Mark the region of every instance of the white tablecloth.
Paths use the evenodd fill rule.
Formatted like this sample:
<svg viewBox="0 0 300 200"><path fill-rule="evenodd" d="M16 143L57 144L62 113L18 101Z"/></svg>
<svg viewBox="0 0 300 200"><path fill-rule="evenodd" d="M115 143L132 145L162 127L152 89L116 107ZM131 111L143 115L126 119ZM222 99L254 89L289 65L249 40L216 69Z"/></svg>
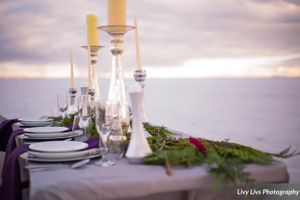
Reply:
<svg viewBox="0 0 300 200"><path fill-rule="evenodd" d="M67 168L48 171L29 171L30 181L30 200L88 200L125 199L179 199L232 199L232 190L226 188L222 191L216 192L211 190L212 178L207 174L205 166L200 166L189 168L177 168L173 169L173 176L167 176L164 166L134 165L128 164L127 160L123 159L114 166L109 168L102 168L91 164L82 169L71 169ZM258 182L269 183L288 182L288 175L286 165L281 162L275 162L270 165L248 165L245 169L251 173L251 177Z"/></svg>

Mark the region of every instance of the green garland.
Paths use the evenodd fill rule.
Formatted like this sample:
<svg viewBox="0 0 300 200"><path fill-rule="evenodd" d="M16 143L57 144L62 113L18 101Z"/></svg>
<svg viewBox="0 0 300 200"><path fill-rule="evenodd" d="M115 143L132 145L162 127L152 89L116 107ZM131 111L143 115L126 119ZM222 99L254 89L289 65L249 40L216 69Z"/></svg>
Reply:
<svg viewBox="0 0 300 200"><path fill-rule="evenodd" d="M203 164L207 164L209 173L215 178L215 183L217 187L221 186L224 182L229 182L236 184L239 182L245 183L250 182L249 174L244 171L244 164L250 163L263 164L269 164L274 161L274 157L281 158L288 158L300 154L300 152L295 152L297 151L290 152L290 147L276 154L261 151L248 146L229 142L228 140L224 141L214 141L201 138L197 138L203 143L207 150L205 153L201 152L191 144L188 138L177 139L171 135L174 134L165 127L155 126L145 122L144 126L146 131L153 136L147 139L153 151L153 154L145 159L145 164L159 165L163 165L167 159L171 166L184 166L188 167Z"/></svg>
<svg viewBox="0 0 300 200"><path fill-rule="evenodd" d="M208 168L208 172L215 178L215 186L218 188L226 182L230 182L236 185L238 182L245 183L252 182L248 173L244 171L244 165L249 163L264 164L269 164L273 162L275 158L287 158L298 155L300 154L296 150L290 153L291 147L285 149L277 154L260 151L251 147L229 142L228 140L222 141L214 141L202 138L197 138L203 143L207 150L206 152L201 152L191 144L188 138L176 138L172 132L165 127L161 126L155 126L149 123L145 123L144 127L147 132L153 136L148 138L148 142L150 145L153 153L143 161L145 164L156 165L165 165L167 160L171 166L182 166L189 167L197 165L206 164ZM70 119L52 118L58 124L67 126L72 124L73 120L71 117ZM130 135L127 131L128 127L123 126L123 131L126 136L128 145L130 139ZM91 131L91 137L98 137L98 135L95 127L92 127Z"/></svg>

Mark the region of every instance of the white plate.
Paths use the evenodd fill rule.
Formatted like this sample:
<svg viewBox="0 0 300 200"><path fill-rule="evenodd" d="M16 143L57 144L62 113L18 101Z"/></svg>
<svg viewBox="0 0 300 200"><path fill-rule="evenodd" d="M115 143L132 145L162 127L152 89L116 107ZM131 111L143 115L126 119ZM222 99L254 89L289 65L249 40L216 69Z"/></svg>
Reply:
<svg viewBox="0 0 300 200"><path fill-rule="evenodd" d="M70 152L63 152L55 153L41 152L29 151L28 153L30 158L31 157L41 158L54 159L72 158L73 158L85 156L89 156L101 154L100 149L93 148L93 149L86 150L82 151Z"/></svg>
<svg viewBox="0 0 300 200"><path fill-rule="evenodd" d="M29 145L29 149L34 150L32 151L49 152L68 152L81 150L89 146L88 145L88 144L83 142L73 141L49 141L47 142L42 142L36 143Z"/></svg>
<svg viewBox="0 0 300 200"><path fill-rule="evenodd" d="M82 156L69 158L45 158L33 157L27 156L27 160L29 161L44 162L65 162L81 160L85 159L89 159L96 158L101 156L100 152L99 154L86 156Z"/></svg>
<svg viewBox="0 0 300 200"><path fill-rule="evenodd" d="M25 133L23 134L29 138L27 139L35 139L39 140L44 139L61 139L66 138L77 137L83 134L83 132L81 131L76 131L74 132L70 132L54 133L40 133L42 134L36 133Z"/></svg>
<svg viewBox="0 0 300 200"><path fill-rule="evenodd" d="M35 133L56 133L66 131L69 129L65 127L34 127L32 128L27 128L23 129L24 132Z"/></svg>
<svg viewBox="0 0 300 200"><path fill-rule="evenodd" d="M50 122L20 122L21 125L26 126L48 126L52 124L51 120Z"/></svg>
<svg viewBox="0 0 300 200"><path fill-rule="evenodd" d="M44 119L30 118L19 118L19 121L27 123L25 122L33 122L31 123L38 122L49 122L53 121L50 119Z"/></svg>
<svg viewBox="0 0 300 200"><path fill-rule="evenodd" d="M20 118L19 121L20 119L20 123L26 126L44 126L49 125L53 122L52 121L51 119L43 119L27 118Z"/></svg>

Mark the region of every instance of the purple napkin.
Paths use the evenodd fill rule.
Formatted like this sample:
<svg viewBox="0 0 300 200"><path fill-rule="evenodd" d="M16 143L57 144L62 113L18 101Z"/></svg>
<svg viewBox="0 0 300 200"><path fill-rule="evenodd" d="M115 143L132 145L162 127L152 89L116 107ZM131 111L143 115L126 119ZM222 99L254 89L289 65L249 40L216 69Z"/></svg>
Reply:
<svg viewBox="0 0 300 200"><path fill-rule="evenodd" d="M23 130L21 129L17 129L19 130L14 131L11 135L7 143L6 151L5 155L3 167L4 166L5 168L6 164L6 163L10 155L16 147L15 137L21 134L23 134ZM2 177L3 179L4 175L4 170L2 170L1 178Z"/></svg>
<svg viewBox="0 0 300 200"><path fill-rule="evenodd" d="M3 167L3 179L2 186L0 192L1 196L0 194L2 200L21 200L22 196L22 190L20 178L20 168L18 160L19 155L29 150L29 146L27 143L16 148L9 154L5 163ZM89 145L85 150L99 147L99 140L95 139L90 139L86 141L85 142Z"/></svg>
<svg viewBox="0 0 300 200"><path fill-rule="evenodd" d="M88 144L88 147L84 150L95 148L99 148L99 139L89 139L84 142Z"/></svg>
<svg viewBox="0 0 300 200"><path fill-rule="evenodd" d="M6 160L3 167L3 171L2 176L3 174L3 180L0 192L1 196L3 200L21 200L22 198L22 191L20 177L20 168L18 160L19 155L29 150L28 149L29 144L24 144L13 150L9 155Z"/></svg>
<svg viewBox="0 0 300 200"><path fill-rule="evenodd" d="M13 131L9 138L8 143L7 141L7 146L5 151L7 156L8 155L16 148L16 143L15 138L19 135L23 134L23 132L24 134L23 129L20 129Z"/></svg>
<svg viewBox="0 0 300 200"><path fill-rule="evenodd" d="M8 119L10 120L5 120L1 122L0 127L0 151L5 151L6 149L7 143L9 139L12 132L13 132L12 127L13 124L19 121L16 119Z"/></svg>

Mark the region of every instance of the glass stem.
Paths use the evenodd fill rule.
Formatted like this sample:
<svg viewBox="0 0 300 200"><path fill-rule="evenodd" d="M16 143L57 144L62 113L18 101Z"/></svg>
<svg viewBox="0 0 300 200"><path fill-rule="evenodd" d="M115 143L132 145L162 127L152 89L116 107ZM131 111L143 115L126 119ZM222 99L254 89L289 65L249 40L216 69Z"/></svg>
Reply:
<svg viewBox="0 0 300 200"><path fill-rule="evenodd" d="M124 78L122 66L123 41L123 35L121 34L116 34L118 35L113 35L113 37L111 41L112 45L111 49L112 57L112 66L111 79L109 89L108 100L113 102L119 104L120 108L119 107L120 110L118 111L122 122L127 120L129 113L128 102L125 89Z"/></svg>
<svg viewBox="0 0 300 200"><path fill-rule="evenodd" d="M94 94L95 93L92 100L99 100L100 98L100 92L98 80L97 71L97 53L99 49L100 48L96 48L92 47L91 46L89 54L90 56L90 70L91 80L92 78L91 84L92 84L90 89L94 90Z"/></svg>

